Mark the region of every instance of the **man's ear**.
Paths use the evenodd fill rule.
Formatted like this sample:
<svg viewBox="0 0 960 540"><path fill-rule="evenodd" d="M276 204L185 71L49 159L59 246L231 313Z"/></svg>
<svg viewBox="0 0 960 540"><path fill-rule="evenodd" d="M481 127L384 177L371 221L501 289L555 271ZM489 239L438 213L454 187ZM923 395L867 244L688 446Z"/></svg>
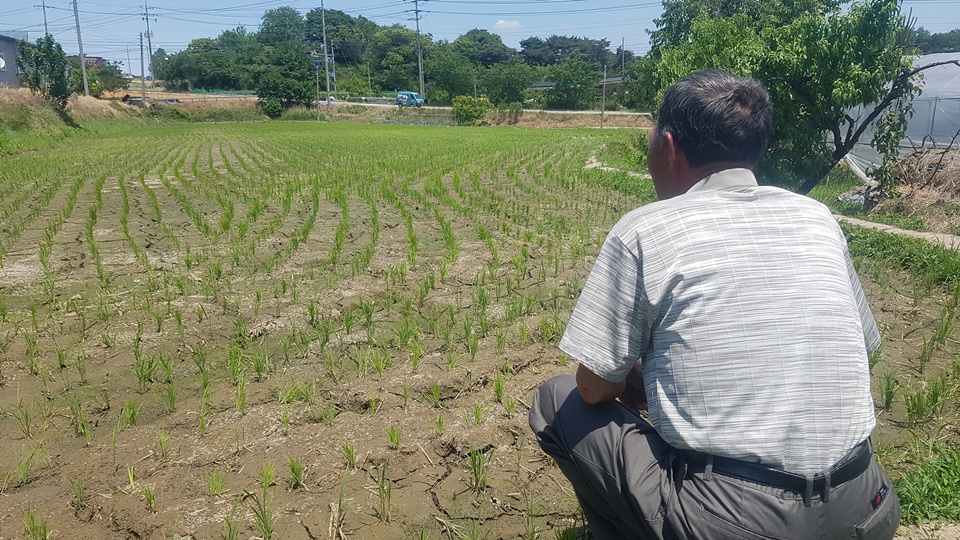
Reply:
<svg viewBox="0 0 960 540"><path fill-rule="evenodd" d="M668 162L669 170L673 172L677 171L681 166L686 164L686 159L670 131L664 131L662 134L662 139L661 144L663 144L665 149ZM680 162L682 160L682 165Z"/></svg>

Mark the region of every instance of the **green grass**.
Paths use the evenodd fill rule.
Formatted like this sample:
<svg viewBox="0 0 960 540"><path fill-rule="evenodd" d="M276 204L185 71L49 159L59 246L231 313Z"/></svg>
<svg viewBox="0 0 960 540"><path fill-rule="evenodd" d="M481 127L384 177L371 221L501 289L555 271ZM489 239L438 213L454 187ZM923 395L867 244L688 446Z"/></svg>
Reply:
<svg viewBox="0 0 960 540"><path fill-rule="evenodd" d="M920 282L943 284L956 283L960 278L960 253L944 248L921 239L905 237L844 223L840 223L850 245L850 252L853 257L866 257L908 271Z"/></svg>
<svg viewBox="0 0 960 540"><path fill-rule="evenodd" d="M940 447L933 454L919 462L914 469L894 482L895 487L901 503L902 513L902 523L907 524L923 523L938 520L960 522L960 449L949 447Z"/></svg>

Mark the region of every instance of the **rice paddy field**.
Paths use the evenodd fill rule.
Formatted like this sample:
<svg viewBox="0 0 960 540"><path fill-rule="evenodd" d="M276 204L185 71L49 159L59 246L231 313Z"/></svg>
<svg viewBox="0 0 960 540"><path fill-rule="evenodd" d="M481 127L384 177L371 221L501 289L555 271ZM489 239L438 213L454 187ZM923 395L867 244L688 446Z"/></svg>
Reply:
<svg viewBox="0 0 960 540"><path fill-rule="evenodd" d="M534 387L547 378L576 368L555 346L606 233L624 212L655 199L648 179L586 165L631 166L641 145L635 130L472 128L291 122L188 125L118 125L5 157L0 169L0 537L101 539L220 538L581 538L586 535L576 501L562 473L542 454L527 426L526 414ZM947 281L924 279L867 252L857 260L887 343L873 361L878 416L877 452L892 474L909 482L957 442L958 345L952 336L959 296Z"/></svg>

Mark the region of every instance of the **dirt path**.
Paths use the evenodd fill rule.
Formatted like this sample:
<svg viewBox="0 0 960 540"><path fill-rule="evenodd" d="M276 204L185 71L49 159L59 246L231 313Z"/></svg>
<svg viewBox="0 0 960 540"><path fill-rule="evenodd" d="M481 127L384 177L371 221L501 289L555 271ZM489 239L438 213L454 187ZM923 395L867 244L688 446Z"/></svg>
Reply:
<svg viewBox="0 0 960 540"><path fill-rule="evenodd" d="M929 242L934 243L949 249L960 250L960 236L950 234L907 230L888 225L849 217L840 215L833 216L839 221L903 236L923 239Z"/></svg>

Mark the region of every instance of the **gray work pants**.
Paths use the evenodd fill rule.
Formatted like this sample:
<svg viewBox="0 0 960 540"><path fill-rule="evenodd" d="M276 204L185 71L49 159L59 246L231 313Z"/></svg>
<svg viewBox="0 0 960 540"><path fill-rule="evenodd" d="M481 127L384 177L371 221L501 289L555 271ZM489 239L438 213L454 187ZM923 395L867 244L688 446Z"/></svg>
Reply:
<svg viewBox="0 0 960 540"><path fill-rule="evenodd" d="M751 482L694 467L681 450L674 449L662 440L653 427L618 402L589 405L582 401L573 376L563 375L547 381L537 391L528 418L543 450L553 457L574 488L593 535L598 539L638 538L643 539L845 539L850 538L893 539L900 520L900 506L891 482L873 459L865 472L843 484L830 487L826 498L819 492L807 501L798 493ZM884 495L877 505L878 494Z"/></svg>

